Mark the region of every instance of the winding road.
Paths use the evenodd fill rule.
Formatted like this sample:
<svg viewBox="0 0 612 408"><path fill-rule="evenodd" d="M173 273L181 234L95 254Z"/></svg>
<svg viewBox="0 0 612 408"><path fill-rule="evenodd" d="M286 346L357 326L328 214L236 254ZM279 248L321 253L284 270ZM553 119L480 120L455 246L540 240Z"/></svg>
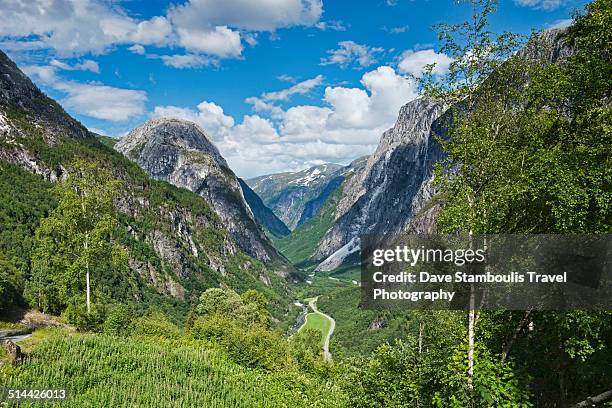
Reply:
<svg viewBox="0 0 612 408"><path fill-rule="evenodd" d="M324 361L331 361L332 357L329 351L329 344L330 340L335 328L335 320L328 315L318 310L316 303L319 297L316 297L309 300L309 307L314 311L312 312L322 315L330 321L330 327L327 334L325 338L324 347Z"/></svg>

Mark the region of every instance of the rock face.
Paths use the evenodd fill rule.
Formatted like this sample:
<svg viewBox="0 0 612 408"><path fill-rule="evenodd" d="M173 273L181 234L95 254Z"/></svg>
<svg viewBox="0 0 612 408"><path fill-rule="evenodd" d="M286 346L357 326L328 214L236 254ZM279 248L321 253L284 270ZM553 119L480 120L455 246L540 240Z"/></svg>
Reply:
<svg viewBox="0 0 612 408"><path fill-rule="evenodd" d="M189 121L163 118L149 121L137 127L115 145L115 149L134 161L152 177L192 191L205 198L210 204L240 248L248 254L261 261L268 262L279 256L255 221L253 214L246 202L237 178L217 149L209 140L199 126Z"/></svg>
<svg viewBox="0 0 612 408"><path fill-rule="evenodd" d="M245 181L239 178L238 180L242 189L243 195L252 212L257 223L264 228L270 233L277 237L287 236L291 232L285 224L274 213L274 212L265 205L262 200L248 185Z"/></svg>
<svg viewBox="0 0 612 408"><path fill-rule="evenodd" d="M320 268L326 270L338 266L346 256L358 249L358 237L363 234L383 234L414 229L424 233L434 227L432 222L415 223L410 221L422 210L432 194L431 184L433 165L444 156L441 147L433 137L435 133L443 133L441 115L445 111L444 107L427 99L420 98L412 101L401 108L398 119L394 127L384 133L376 150L368 159L366 165L347 182L343 188L343 196L336 209L336 222L319 243L315 258L325 259Z"/></svg>
<svg viewBox="0 0 612 408"><path fill-rule="evenodd" d="M434 192L432 184L434 164L443 158L443 151L434 136L446 137L445 125L451 118L445 107L423 98L419 98L410 102L401 108L398 119L394 127L384 133L376 150L369 158L365 167L345 183L342 197L336 209L335 224L320 241L313 259L323 259L318 270L330 270L339 266L347 256L359 249L359 236L363 234L383 234L400 232L427 233L435 232L435 221L439 206L429 204ZM565 29L554 29L545 31L529 42L518 54L524 58L560 63L575 51L562 38Z"/></svg>
<svg viewBox="0 0 612 408"><path fill-rule="evenodd" d="M264 203L268 207L292 230L301 222L302 223L309 219L308 214L314 215L310 208L307 214L303 214L307 204L312 200L317 198L331 180L339 175L338 172L342 170L343 166L331 163L327 163L297 172L289 172L267 175L245 180L248 185L260 196Z"/></svg>
<svg viewBox="0 0 612 408"><path fill-rule="evenodd" d="M41 132L47 142L54 142L56 139L55 135L60 134L79 139L87 138L89 134L86 128L67 114L59 104L44 95L4 52L0 51L0 136L13 136L9 130L15 130L24 124ZM11 113L19 110L19 121L24 123L12 123L15 119Z"/></svg>

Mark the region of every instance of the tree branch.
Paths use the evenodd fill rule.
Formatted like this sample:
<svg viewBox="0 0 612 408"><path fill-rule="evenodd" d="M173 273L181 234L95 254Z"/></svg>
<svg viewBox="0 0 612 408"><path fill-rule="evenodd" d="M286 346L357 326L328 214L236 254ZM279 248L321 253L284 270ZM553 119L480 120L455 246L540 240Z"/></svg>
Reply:
<svg viewBox="0 0 612 408"><path fill-rule="evenodd" d="M572 406L571 408L578 408L595 407L599 403L612 399L612 389L602 393L594 397L590 397Z"/></svg>

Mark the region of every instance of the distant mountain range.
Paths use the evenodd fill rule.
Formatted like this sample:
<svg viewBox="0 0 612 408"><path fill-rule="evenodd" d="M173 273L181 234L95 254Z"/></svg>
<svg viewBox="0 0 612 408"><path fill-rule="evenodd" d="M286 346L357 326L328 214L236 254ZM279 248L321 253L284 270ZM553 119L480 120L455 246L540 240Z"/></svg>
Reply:
<svg viewBox="0 0 612 408"><path fill-rule="evenodd" d="M287 172L267 175L245 180L249 187L260 196L264 204L268 207L292 230L306 222L317 214L325 201L334 190L341 185L347 175L355 171L356 167L365 161L364 157L347 166L331 163L326 163L308 168L308 169L296 172Z"/></svg>

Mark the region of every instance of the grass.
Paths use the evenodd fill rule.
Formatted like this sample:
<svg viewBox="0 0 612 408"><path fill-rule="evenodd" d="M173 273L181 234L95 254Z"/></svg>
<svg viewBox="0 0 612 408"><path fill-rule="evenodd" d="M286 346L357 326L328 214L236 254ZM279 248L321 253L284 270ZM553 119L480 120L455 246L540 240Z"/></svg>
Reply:
<svg viewBox="0 0 612 408"><path fill-rule="evenodd" d="M326 337L329 331L331 326L331 322L326 317L319 313L310 313L306 315L306 319L305 324L298 330L301 331L307 329L313 329L319 331L321 334L321 338L320 343L322 348Z"/></svg>
<svg viewBox="0 0 612 408"><path fill-rule="evenodd" d="M23 343L28 353L25 363L3 378L5 386L13 388L67 388L68 400L62 403L62 407L178 407L195 406L218 407L278 407L341 406L341 398L323 385L294 375L244 368L232 362L220 351L204 348L201 344L177 341L173 342L157 340L122 338L96 334L66 334L56 330L46 331ZM44 403L28 404L23 406L44 406Z"/></svg>
<svg viewBox="0 0 612 408"><path fill-rule="evenodd" d="M334 341L348 355L368 354L385 342L392 343L396 339L402 338L410 331L412 323L408 312L396 311L382 311L362 309L359 305L360 301L360 288L354 285L349 287L335 289L322 294L319 298L317 304L320 309L334 318L336 322L335 330L333 335ZM371 323L376 320L384 322L383 327L375 330L370 327Z"/></svg>

